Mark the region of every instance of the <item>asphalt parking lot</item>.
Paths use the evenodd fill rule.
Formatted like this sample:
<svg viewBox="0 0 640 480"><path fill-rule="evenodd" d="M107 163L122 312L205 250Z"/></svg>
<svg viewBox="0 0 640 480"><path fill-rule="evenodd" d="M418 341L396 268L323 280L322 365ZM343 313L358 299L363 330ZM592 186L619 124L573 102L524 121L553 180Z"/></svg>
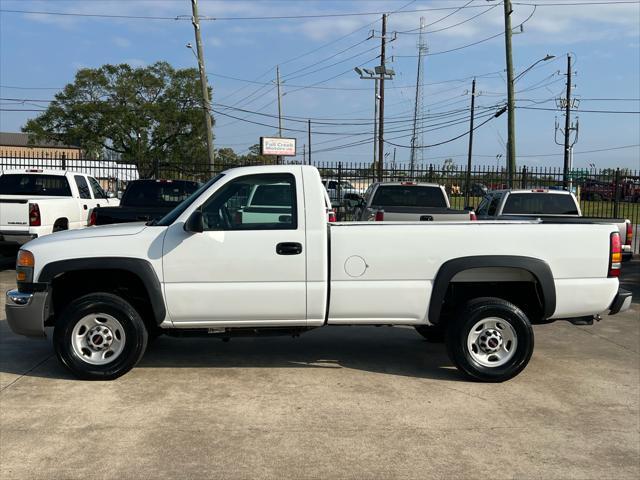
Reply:
<svg viewBox="0 0 640 480"><path fill-rule="evenodd" d="M123 478L382 478L640 478L640 260L624 266L623 286L636 292L632 310L590 326L574 326L565 322L535 327L536 350L526 371L505 384L482 384L465 381L450 364L442 345L428 344L410 328L338 327L316 330L295 339L284 337L231 340L159 338L137 368L113 382L83 382L74 379L57 363L49 340L32 340L14 335L8 329L4 314L4 295L0 301L0 478ZM14 275L10 260L0 267L0 291L12 288Z"/></svg>

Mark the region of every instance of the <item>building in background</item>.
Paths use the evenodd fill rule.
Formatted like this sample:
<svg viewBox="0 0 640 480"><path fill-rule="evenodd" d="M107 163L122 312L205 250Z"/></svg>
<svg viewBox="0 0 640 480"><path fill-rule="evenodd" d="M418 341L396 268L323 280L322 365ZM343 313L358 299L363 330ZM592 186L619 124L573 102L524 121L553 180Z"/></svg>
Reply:
<svg viewBox="0 0 640 480"><path fill-rule="evenodd" d="M30 143L30 135L26 133L0 132L0 157L18 156L22 157L57 158L64 156L68 158L79 158L83 152L79 146L67 145L59 142L49 141L34 141Z"/></svg>

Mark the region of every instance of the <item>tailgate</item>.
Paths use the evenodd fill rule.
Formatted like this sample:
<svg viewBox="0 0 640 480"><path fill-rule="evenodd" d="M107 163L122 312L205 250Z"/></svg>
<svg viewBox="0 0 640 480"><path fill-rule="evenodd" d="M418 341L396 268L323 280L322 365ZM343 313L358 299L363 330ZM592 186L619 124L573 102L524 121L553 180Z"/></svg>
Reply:
<svg viewBox="0 0 640 480"><path fill-rule="evenodd" d="M14 198L9 196L0 197L0 230L23 230L28 227L28 216L29 210L28 199L18 197Z"/></svg>
<svg viewBox="0 0 640 480"><path fill-rule="evenodd" d="M470 221L470 212L453 210L444 208L405 207L377 207L384 211L384 221L400 221L404 222L425 221Z"/></svg>

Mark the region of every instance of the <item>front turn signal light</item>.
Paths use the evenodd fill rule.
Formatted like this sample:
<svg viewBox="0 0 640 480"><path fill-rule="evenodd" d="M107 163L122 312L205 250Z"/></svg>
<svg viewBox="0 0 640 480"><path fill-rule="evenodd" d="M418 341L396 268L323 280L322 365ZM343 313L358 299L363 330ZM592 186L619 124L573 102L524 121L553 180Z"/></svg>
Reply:
<svg viewBox="0 0 640 480"><path fill-rule="evenodd" d="M19 250L17 258L16 267L29 267L33 268L35 265L34 255L30 251L26 250Z"/></svg>

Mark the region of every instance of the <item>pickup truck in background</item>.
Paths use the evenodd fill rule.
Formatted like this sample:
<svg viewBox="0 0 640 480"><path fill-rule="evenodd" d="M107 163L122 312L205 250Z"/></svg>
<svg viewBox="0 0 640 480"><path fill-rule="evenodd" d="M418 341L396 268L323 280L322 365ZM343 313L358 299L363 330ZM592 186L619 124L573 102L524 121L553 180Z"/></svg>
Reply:
<svg viewBox="0 0 640 480"><path fill-rule="evenodd" d="M332 204L342 204L345 200L355 202L359 201L362 197L362 191L357 188L350 182L346 180L327 179L323 179L322 183L327 191Z"/></svg>
<svg viewBox="0 0 640 480"><path fill-rule="evenodd" d="M470 378L494 383L517 376L530 361L534 343L532 324L624 311L630 307L631 294L619 288L620 236L614 225L588 223L557 224L542 222L375 222L329 223L330 203L318 171L312 166L279 165L235 168L214 177L159 221L152 224L135 223L103 226L38 238L19 250L16 269L18 289L7 292L6 310L9 326L18 335L45 336L45 327L53 327L53 344L58 359L76 376L87 379L113 379L132 369L143 356L149 339L162 333L175 336L198 335L228 339L235 336L284 334L296 336L314 328L336 325L410 325L427 336L432 329L444 330L449 355L455 365ZM250 193L268 186L277 187L281 213L254 211L250 217L243 215Z"/></svg>
<svg viewBox="0 0 640 480"><path fill-rule="evenodd" d="M91 225L102 225L118 223L138 222L142 221L146 222L159 219L197 190L199 186L197 182L182 180L136 180L129 183L118 206L108 206L95 208L92 213Z"/></svg>
<svg viewBox="0 0 640 480"><path fill-rule="evenodd" d="M98 206L119 205L119 200L108 196L95 178L82 173L58 170L26 169L28 170L6 170L0 173L0 244L7 245L11 244L20 245L39 237L59 231L83 228L88 226L91 211Z"/></svg>
<svg viewBox="0 0 640 480"><path fill-rule="evenodd" d="M491 191L483 199L476 210L477 220L521 220L540 219L545 221L566 223L573 222L585 222L613 224L617 227L622 243L623 261L631 260L633 253L633 226L629 219L618 218L620 219L592 217L586 217L582 215L579 203L573 193L563 190L541 189L503 190Z"/></svg>
<svg viewBox="0 0 640 480"><path fill-rule="evenodd" d="M355 219L359 221L464 221L475 220L475 213L471 211L452 209L445 188L437 184L409 182L374 182L366 191L363 199L356 208Z"/></svg>

